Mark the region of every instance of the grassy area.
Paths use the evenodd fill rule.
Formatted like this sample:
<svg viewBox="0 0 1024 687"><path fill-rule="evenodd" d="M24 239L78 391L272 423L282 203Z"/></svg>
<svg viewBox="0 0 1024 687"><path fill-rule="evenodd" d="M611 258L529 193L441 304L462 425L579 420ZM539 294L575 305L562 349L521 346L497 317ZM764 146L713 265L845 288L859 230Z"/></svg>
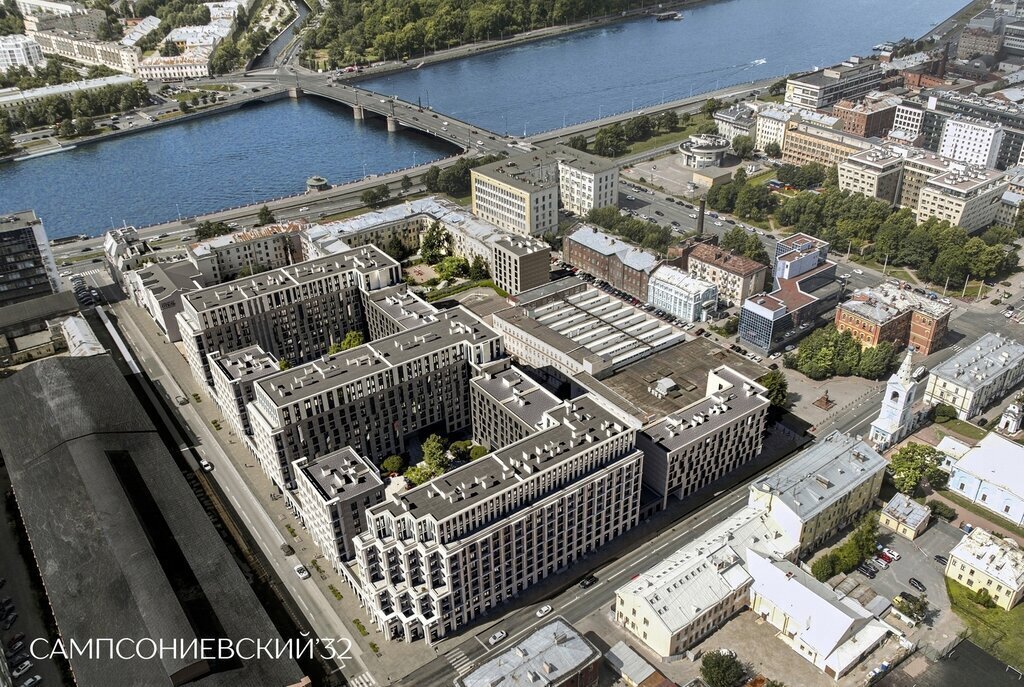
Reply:
<svg viewBox="0 0 1024 687"><path fill-rule="evenodd" d="M209 84L196 87L200 90L212 91L227 92L231 92L239 90L236 86L229 84Z"/></svg>
<svg viewBox="0 0 1024 687"><path fill-rule="evenodd" d="M448 196L450 200L460 205L465 206L470 206L472 198L471 194L467 194L463 196Z"/></svg>
<svg viewBox="0 0 1024 687"><path fill-rule="evenodd" d="M1019 669L1024 666L1024 605L1019 605L1009 611L998 608L985 608L973 602L970 597L971 593L970 589L958 583L947 579L946 586L953 609L970 629L970 640L984 650L1008 664Z"/></svg>
<svg viewBox="0 0 1024 687"><path fill-rule="evenodd" d="M468 280L458 284L441 289L433 289L429 291L424 295L424 299L429 302L437 301L477 287L483 287L493 289L495 293L503 298L507 297L508 293L494 284L493 280L489 279L476 281Z"/></svg>
<svg viewBox="0 0 1024 687"><path fill-rule="evenodd" d="M988 430L968 422L955 418L939 424L936 428L938 430L946 429L952 432L974 440L979 441L987 435Z"/></svg>
<svg viewBox="0 0 1024 687"><path fill-rule="evenodd" d="M954 503L959 507L978 516L986 519L998 525L1007 531L1012 533L1020 537L1024 537L1024 528L1018 526L995 513L980 506L959 495L955 492L948 489L938 489L940 494ZM968 518L961 518L965 520Z"/></svg>

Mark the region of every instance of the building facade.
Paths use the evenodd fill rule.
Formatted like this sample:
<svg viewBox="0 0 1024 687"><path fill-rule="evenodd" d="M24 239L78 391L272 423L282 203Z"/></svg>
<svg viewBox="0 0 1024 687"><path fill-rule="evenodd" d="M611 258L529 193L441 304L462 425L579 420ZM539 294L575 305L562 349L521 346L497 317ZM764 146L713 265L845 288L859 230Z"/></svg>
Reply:
<svg viewBox="0 0 1024 687"><path fill-rule="evenodd" d="M40 46L43 52L91 65L103 66L127 74L134 74L138 72L141 52L137 47L124 45L117 42L100 41L90 36L58 30L35 32L32 37Z"/></svg>
<svg viewBox="0 0 1024 687"><path fill-rule="evenodd" d="M952 406L960 419L970 419L1009 394L1024 378L1024 345L996 333L987 333L963 350L933 368L928 378L924 400L933 405L944 404Z"/></svg>
<svg viewBox="0 0 1024 687"><path fill-rule="evenodd" d="M0 72L6 72L10 67L21 66L32 69L44 63L44 59L41 47L31 37L19 35L0 36Z"/></svg>
<svg viewBox="0 0 1024 687"><path fill-rule="evenodd" d="M522 156L503 160L471 169L472 212L482 219L506 231L526 236L542 235L556 231L558 227L558 209L559 177L557 160Z"/></svg>
<svg viewBox="0 0 1024 687"><path fill-rule="evenodd" d="M610 160L562 146L556 151L559 187L559 198L563 207L578 216L585 217L590 210L618 206L618 164Z"/></svg>
<svg viewBox="0 0 1024 687"><path fill-rule="evenodd" d="M879 88L883 77L883 73L877 60L860 58L855 56L839 64L796 77L787 79L785 99L786 104L813 110L828 109L843 99L855 100Z"/></svg>
<svg viewBox="0 0 1024 687"><path fill-rule="evenodd" d="M1000 124L976 118L970 118L957 115L946 120L939 143L939 154L954 160L981 167L994 168L996 164L1003 137L1003 128Z"/></svg>
<svg viewBox="0 0 1024 687"><path fill-rule="evenodd" d="M994 603L1004 610L1011 610L1024 596L1024 554L1015 540L996 536L976 526L950 553L944 575L974 592L985 589Z"/></svg>
<svg viewBox="0 0 1024 687"><path fill-rule="evenodd" d="M60 279L43 224L33 211L29 210L0 217L0 307L60 291Z"/></svg>
<svg viewBox="0 0 1024 687"><path fill-rule="evenodd" d="M307 226L303 221L273 224L243 230L186 245L186 258L200 271L206 284L217 284L235 279L242 275L254 275L268 270L277 269L302 261L302 245L300 232Z"/></svg>
<svg viewBox="0 0 1024 687"><path fill-rule="evenodd" d="M742 303L743 300L764 289L769 267L763 264L714 246L705 244L696 244L688 255L685 267L690 276L708 282L716 286L720 298L730 304Z"/></svg>
<svg viewBox="0 0 1024 687"><path fill-rule="evenodd" d="M518 442L543 428L545 421L545 413L559 405L561 401L505 358L481 367L481 374L470 380L471 423L474 443L494 449Z"/></svg>
<svg viewBox="0 0 1024 687"><path fill-rule="evenodd" d="M584 224L563 239L562 260L572 266L641 301L648 301L650 275L660 263L658 256L602 231L592 225Z"/></svg>
<svg viewBox="0 0 1024 687"><path fill-rule="evenodd" d="M690 323L704 321L709 312L717 309L718 295L717 287L710 282L695 278L677 267L670 265L661 265L652 272L648 282L648 294L645 300L656 308L668 313L685 322Z"/></svg>
<svg viewBox="0 0 1024 687"><path fill-rule="evenodd" d="M937 350L948 331L948 323L953 307L915 293L911 290L884 283L879 286L859 289L852 293L850 300L840 304L836 311L835 326L840 332L849 331L863 346L873 347L884 341L888 341L898 348L909 346L915 351L927 355Z"/></svg>
<svg viewBox="0 0 1024 687"><path fill-rule="evenodd" d="M1024 481L1021 477L1018 468L1024 458L1024 448L1019 444L992 431L988 434L974 447L958 458L951 467L948 488L964 498L1017 525L1024 524Z"/></svg>
<svg viewBox="0 0 1024 687"><path fill-rule="evenodd" d="M277 373L280 369L277 358L254 345L223 354L211 353L209 358L213 383L213 397L219 408L239 436L252 435L252 429L249 419L247 406L255 399L255 383L261 379Z"/></svg>
<svg viewBox="0 0 1024 687"><path fill-rule="evenodd" d="M931 511L926 505L916 502L904 494L898 492L880 512L879 525L887 528L907 539L912 541L922 534L927 528L931 517Z"/></svg>
<svg viewBox="0 0 1024 687"><path fill-rule="evenodd" d="M878 417L872 422L869 436L872 444L880 450L884 450L900 442L912 432L926 413L921 403L924 390L924 381L922 373L915 374L912 370L912 350L908 350L900 368L888 380Z"/></svg>
<svg viewBox="0 0 1024 687"><path fill-rule="evenodd" d="M856 102L851 100L842 100L833 107L832 113L842 121L844 131L857 136L866 137L885 137L892 128L899 99L891 97Z"/></svg>

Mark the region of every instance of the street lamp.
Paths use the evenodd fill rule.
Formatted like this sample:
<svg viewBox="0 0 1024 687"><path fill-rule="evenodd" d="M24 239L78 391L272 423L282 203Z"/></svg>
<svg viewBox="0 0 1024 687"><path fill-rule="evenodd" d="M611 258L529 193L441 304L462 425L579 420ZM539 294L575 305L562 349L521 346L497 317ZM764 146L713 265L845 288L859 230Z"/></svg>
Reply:
<svg viewBox="0 0 1024 687"><path fill-rule="evenodd" d="M178 221L180 224L181 220L181 217L180 208L178 203L175 203L176 210L177 212Z"/></svg>

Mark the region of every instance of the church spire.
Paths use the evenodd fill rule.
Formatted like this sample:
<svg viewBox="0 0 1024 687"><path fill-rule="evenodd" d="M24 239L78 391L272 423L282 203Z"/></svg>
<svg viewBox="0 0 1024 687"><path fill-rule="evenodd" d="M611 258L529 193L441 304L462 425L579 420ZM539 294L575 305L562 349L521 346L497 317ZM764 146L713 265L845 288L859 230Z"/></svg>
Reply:
<svg viewBox="0 0 1024 687"><path fill-rule="evenodd" d="M911 380L912 364L912 355L913 351L912 347L908 347L906 355L897 373L897 378L905 384L909 384Z"/></svg>

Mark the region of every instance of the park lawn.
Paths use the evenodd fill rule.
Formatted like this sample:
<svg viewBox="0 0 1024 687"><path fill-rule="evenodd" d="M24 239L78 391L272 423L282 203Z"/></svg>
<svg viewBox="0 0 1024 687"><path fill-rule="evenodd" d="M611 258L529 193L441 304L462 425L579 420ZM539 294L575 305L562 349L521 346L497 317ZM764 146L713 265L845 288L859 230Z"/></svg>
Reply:
<svg viewBox="0 0 1024 687"><path fill-rule="evenodd" d="M937 424L936 430L940 431L944 428L952 432L974 440L979 441L985 437L989 433L986 429L960 419L956 418Z"/></svg>
<svg viewBox="0 0 1024 687"><path fill-rule="evenodd" d="M979 647L1013 667L1019 669L1024 666L1024 604L1019 604L1009 611L998 608L983 608L970 599L971 590L956 582L946 579L947 590L954 612L966 623L970 630L970 640Z"/></svg>
<svg viewBox="0 0 1024 687"><path fill-rule="evenodd" d="M958 507L970 512L982 518L985 518L1018 536L1024 537L1024 529L1005 519L999 515L980 506L966 499L955 492L945 488L936 490L944 497L955 503ZM968 519L958 514L962 520Z"/></svg>
<svg viewBox="0 0 1024 687"><path fill-rule="evenodd" d="M635 142L629 145L624 155L645 152L661 146L676 142L681 142L688 139L690 127L686 129L676 129L672 131L658 134L651 137L645 140Z"/></svg>
<svg viewBox="0 0 1024 687"><path fill-rule="evenodd" d="M469 206L472 198L471 194L467 194L463 196L448 196L452 201L460 205L465 206Z"/></svg>
<svg viewBox="0 0 1024 687"><path fill-rule="evenodd" d="M196 87L200 90L230 92L238 90L238 88L231 84L209 84Z"/></svg>

